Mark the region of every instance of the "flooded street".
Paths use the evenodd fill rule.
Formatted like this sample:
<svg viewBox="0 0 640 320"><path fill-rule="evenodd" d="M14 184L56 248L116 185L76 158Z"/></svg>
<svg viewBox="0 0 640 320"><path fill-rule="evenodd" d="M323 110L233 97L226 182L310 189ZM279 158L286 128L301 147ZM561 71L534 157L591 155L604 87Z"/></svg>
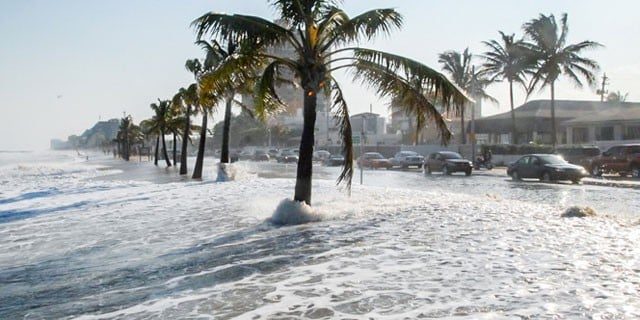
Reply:
<svg viewBox="0 0 640 320"><path fill-rule="evenodd" d="M280 201L293 195L295 165L244 162L237 165L242 172L238 181L214 184L213 163L207 163L203 182L172 180L173 172L157 181L125 179L146 172L166 170L147 163L114 169L76 163L49 171L40 166L5 171L0 216L0 318L161 319L214 319L363 318L386 319L442 318L455 317L473 319L586 318L603 319L640 317L640 238L637 190L532 182L512 182L506 177L480 173L470 177L381 170L364 172L364 186L360 186L357 171L351 198L334 185L340 168L315 167L313 206L322 219L318 222L292 226L276 226L268 221ZM591 206L599 215L588 218L561 218L562 211L573 205Z"/></svg>

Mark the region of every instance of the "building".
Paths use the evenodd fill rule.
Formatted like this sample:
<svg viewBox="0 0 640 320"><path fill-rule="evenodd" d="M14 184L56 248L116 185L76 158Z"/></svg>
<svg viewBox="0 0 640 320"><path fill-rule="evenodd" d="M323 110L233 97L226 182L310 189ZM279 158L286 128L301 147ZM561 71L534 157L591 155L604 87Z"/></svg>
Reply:
<svg viewBox="0 0 640 320"><path fill-rule="evenodd" d="M640 103L585 101L563 100L555 100L555 107L558 144L596 144L603 141L626 141L637 139L637 130L640 119ZM515 109L516 127L519 143L533 143L551 144L552 121L550 108L551 100L536 100L530 101ZM475 121L476 136L478 143L499 144L507 144L512 142L511 135L512 128L511 111L479 119Z"/></svg>
<svg viewBox="0 0 640 320"><path fill-rule="evenodd" d="M357 114L350 116L350 121L352 129L352 134L355 136L361 136L365 145L389 145L398 143L400 136L394 133L387 133L387 127L386 118L382 117L378 114L369 112Z"/></svg>

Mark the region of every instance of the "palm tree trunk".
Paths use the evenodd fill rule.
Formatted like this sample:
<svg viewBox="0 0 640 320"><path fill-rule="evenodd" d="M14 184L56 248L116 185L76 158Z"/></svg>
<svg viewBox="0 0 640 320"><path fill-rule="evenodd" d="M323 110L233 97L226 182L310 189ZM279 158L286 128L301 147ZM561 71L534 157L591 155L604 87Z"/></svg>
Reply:
<svg viewBox="0 0 640 320"><path fill-rule="evenodd" d="M518 138L517 131L515 114L514 107L513 85L513 81L509 81L510 97L511 116L512 120L512 143L514 144L518 144Z"/></svg>
<svg viewBox="0 0 640 320"><path fill-rule="evenodd" d="M221 156L220 163L230 163L229 154L229 146L230 130L231 112L233 95L231 94L227 99L225 109L222 138L221 152Z"/></svg>
<svg viewBox="0 0 640 320"><path fill-rule="evenodd" d="M466 144L466 137L464 115L465 104L463 104L461 108L461 114L460 112L461 118L461 144Z"/></svg>
<svg viewBox="0 0 640 320"><path fill-rule="evenodd" d="M158 164L158 152L160 139L160 135L158 135L156 139L155 154L154 165L157 166Z"/></svg>
<svg viewBox="0 0 640 320"><path fill-rule="evenodd" d="M173 163L176 164L177 164L177 134L175 130L173 132L172 130L173 136L173 140L172 144L173 152Z"/></svg>
<svg viewBox="0 0 640 320"><path fill-rule="evenodd" d="M316 113L317 97L315 93L317 91L304 90L304 105L303 116L304 120L302 136L300 144L295 190L294 200L302 202L303 200L307 205L311 205L312 177L312 158L314 143L314 133L316 117Z"/></svg>
<svg viewBox="0 0 640 320"><path fill-rule="evenodd" d="M172 164L171 163L168 156L166 145L165 134L164 129L161 129L162 140L163 150L163 155L166 162L167 167L171 167Z"/></svg>
<svg viewBox="0 0 640 320"><path fill-rule="evenodd" d="M206 143L206 137L207 123L208 115L206 110L203 110L203 115L202 126L200 131L200 135L199 146L196 160L194 168L194 172L192 176L193 179L200 179L202 176L203 165L203 161Z"/></svg>
<svg viewBox="0 0 640 320"><path fill-rule="evenodd" d="M555 113L555 89L554 87L555 81L551 81L551 111L552 131L552 145L554 150L555 150L557 143L557 131Z"/></svg>
<svg viewBox="0 0 640 320"><path fill-rule="evenodd" d="M190 129L190 120L191 106L187 106L186 113L185 117L186 117L182 143L180 171L179 170L180 175L187 174L187 147Z"/></svg>

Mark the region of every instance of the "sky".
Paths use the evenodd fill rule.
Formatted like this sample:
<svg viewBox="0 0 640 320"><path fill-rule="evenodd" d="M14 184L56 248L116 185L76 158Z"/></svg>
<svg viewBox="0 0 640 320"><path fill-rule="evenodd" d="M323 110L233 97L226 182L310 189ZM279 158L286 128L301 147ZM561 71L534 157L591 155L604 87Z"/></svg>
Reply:
<svg viewBox="0 0 640 320"><path fill-rule="evenodd" d="M263 0L109 0L0 0L0 150L32 150L49 148L49 139L79 134L99 120L122 117L123 113L131 114L136 122L151 117L150 103L169 98L181 87L186 87L194 78L184 68L185 59L202 57L201 49L193 45L195 34L189 22L209 11L248 14L275 18L275 11ZM342 7L352 16L370 9L388 7L394 8L405 16L402 30L361 45L410 57L438 70L437 54L449 50L463 51L467 46L472 53L480 54L486 50L481 41L499 39L498 30L522 36L521 25L542 13L559 15L566 12L569 16L569 44L591 39L602 43L606 47L585 53L600 63L601 69L610 79L609 90L629 93L628 101L640 101L640 41L635 40L640 31L640 1L554 0L460 0L456 1L376 0L361 1L345 0ZM374 112L388 115L387 101L378 99L373 92L351 81L347 74L338 74L352 113L367 111L371 103ZM556 88L556 99L599 100L594 88L578 88L564 77ZM484 102L483 116L509 110L507 84L499 83L488 88L488 93L499 100L498 106ZM516 106L525 103L525 94L517 87L515 98ZM532 95L529 99L547 99L550 95L547 89ZM213 118L217 123L222 117L218 112Z"/></svg>

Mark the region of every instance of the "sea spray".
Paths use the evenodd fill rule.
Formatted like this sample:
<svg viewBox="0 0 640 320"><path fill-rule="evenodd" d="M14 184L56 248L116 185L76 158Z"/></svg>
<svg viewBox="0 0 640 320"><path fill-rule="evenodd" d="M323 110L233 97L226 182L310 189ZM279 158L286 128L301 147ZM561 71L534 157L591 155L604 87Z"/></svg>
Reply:
<svg viewBox="0 0 640 320"><path fill-rule="evenodd" d="M216 181L219 182L224 182L231 181L235 180L237 171L234 165L233 165L229 163L219 163L218 166L218 175Z"/></svg>
<svg viewBox="0 0 640 320"><path fill-rule="evenodd" d="M318 213L312 208L304 202L297 201L289 199L283 199L277 207L269 221L274 224L279 225L295 225L318 221L322 220L322 215Z"/></svg>

